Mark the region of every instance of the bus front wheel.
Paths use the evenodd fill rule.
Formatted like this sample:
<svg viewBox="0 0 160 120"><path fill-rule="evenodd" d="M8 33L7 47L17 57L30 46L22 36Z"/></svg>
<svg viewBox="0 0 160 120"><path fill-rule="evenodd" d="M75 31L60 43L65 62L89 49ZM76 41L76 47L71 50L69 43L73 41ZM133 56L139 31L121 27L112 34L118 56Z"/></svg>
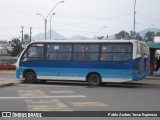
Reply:
<svg viewBox="0 0 160 120"><path fill-rule="evenodd" d="M89 74L88 81L91 86L99 86L101 83L101 77L97 74L91 74L90 76Z"/></svg>
<svg viewBox="0 0 160 120"><path fill-rule="evenodd" d="M34 72L30 71L31 72L27 72L25 75L25 82L30 83L35 83L36 81L36 74Z"/></svg>

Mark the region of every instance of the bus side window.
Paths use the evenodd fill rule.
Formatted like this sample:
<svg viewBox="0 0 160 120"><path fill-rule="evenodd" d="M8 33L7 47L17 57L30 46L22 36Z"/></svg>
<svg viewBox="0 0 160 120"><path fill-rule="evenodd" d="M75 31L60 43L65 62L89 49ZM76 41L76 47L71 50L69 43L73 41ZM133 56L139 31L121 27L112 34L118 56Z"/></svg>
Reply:
<svg viewBox="0 0 160 120"><path fill-rule="evenodd" d="M54 47L50 44L48 45L47 46L47 51L46 55L47 53L47 58L48 60L52 60L53 59L53 55Z"/></svg>
<svg viewBox="0 0 160 120"><path fill-rule="evenodd" d="M30 47L25 50L27 51L25 51L23 56L21 60L23 61L34 60L42 60L43 59L43 55L44 45L42 44L34 44L30 46L28 46Z"/></svg>
<svg viewBox="0 0 160 120"><path fill-rule="evenodd" d="M131 45L127 44L116 44L112 43L114 44L108 43L110 44L103 44L101 47L101 55L100 60L103 61L121 61L128 60L132 58L132 52Z"/></svg>
<svg viewBox="0 0 160 120"><path fill-rule="evenodd" d="M49 44L47 47L47 59L50 60L71 60L72 45L70 44Z"/></svg>
<svg viewBox="0 0 160 120"><path fill-rule="evenodd" d="M99 59L99 45L97 44L76 44L74 45L73 54L73 60L84 61L98 61Z"/></svg>
<svg viewBox="0 0 160 120"><path fill-rule="evenodd" d="M101 51L101 53L102 51L100 60L102 61L106 61L106 53L105 53L107 49L107 47L106 46L102 46Z"/></svg>

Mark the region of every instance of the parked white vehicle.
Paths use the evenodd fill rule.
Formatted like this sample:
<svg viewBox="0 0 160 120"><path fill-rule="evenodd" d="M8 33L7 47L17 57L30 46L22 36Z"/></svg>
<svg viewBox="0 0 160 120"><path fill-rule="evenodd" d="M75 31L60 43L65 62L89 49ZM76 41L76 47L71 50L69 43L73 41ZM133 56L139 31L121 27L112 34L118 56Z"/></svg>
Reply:
<svg viewBox="0 0 160 120"><path fill-rule="evenodd" d="M153 76L160 77L160 67L157 72L156 70L153 74Z"/></svg>

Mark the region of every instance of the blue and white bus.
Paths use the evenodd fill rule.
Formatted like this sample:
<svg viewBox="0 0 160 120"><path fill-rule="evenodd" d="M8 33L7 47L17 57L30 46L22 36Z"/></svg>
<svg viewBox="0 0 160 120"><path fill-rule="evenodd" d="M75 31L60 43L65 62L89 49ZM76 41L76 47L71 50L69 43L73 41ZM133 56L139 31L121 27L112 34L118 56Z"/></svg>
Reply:
<svg viewBox="0 0 160 120"><path fill-rule="evenodd" d="M42 81L51 80L65 80L84 81L89 82L90 86L91 85L97 86L104 82L121 82L136 81L140 80L144 77L143 73L144 67L144 61L142 58L140 44L137 40L44 40L40 41L35 41L30 43L24 50L20 56L17 62L16 77L19 78L24 78L25 82L34 83L40 80Z"/></svg>

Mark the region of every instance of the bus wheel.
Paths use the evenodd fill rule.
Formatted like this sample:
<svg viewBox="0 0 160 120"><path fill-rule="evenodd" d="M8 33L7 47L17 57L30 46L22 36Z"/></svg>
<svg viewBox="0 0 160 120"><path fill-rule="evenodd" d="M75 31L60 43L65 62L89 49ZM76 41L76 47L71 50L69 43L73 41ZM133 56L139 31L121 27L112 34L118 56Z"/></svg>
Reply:
<svg viewBox="0 0 160 120"><path fill-rule="evenodd" d="M99 86L101 83L101 77L97 74L91 74L90 76L89 74L88 81L91 86Z"/></svg>
<svg viewBox="0 0 160 120"><path fill-rule="evenodd" d="M36 76L34 72L30 71L31 72L27 72L25 75L25 82L30 83L35 83L36 81Z"/></svg>

